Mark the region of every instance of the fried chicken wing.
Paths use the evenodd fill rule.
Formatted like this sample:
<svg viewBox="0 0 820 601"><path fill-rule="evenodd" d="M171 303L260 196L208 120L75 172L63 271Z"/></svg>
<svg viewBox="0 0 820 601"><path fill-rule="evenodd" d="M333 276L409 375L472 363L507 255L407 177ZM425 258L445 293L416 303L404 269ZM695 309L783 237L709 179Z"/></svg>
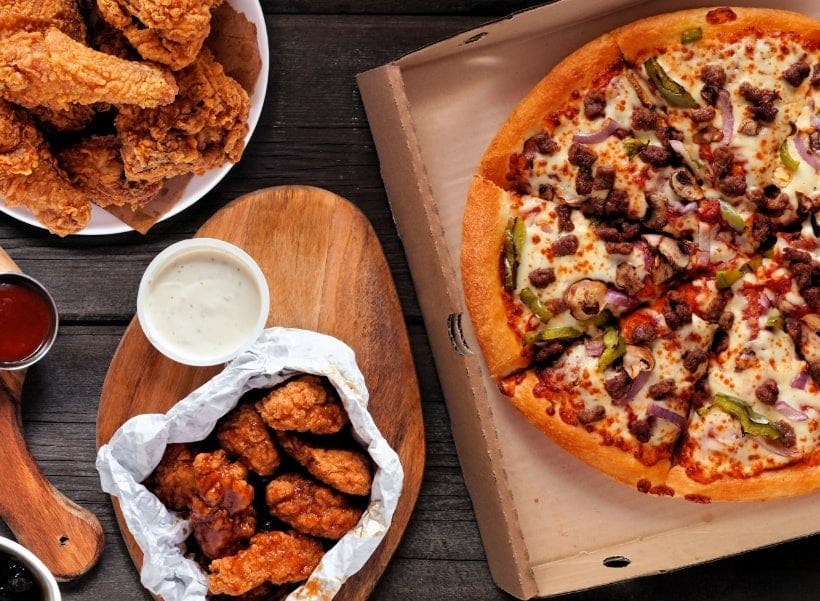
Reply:
<svg viewBox="0 0 820 601"><path fill-rule="evenodd" d="M122 154L128 179L155 181L189 173L202 174L227 162L236 163L241 157L244 147L244 138L248 131L249 99L247 94L237 82L225 74L222 67L207 49L203 49L196 62L177 74L180 92L175 101L167 106L150 109L122 107L116 121L117 130L122 141Z"/></svg>
<svg viewBox="0 0 820 601"><path fill-rule="evenodd" d="M73 39L56 28L50 28L42 32L20 32L0 38L0 96L24 107L45 106L52 109L68 109L73 103L88 104L103 102L119 105L135 105L143 107L154 107L172 102L178 90L174 77L169 71L153 65L128 61L96 51Z"/></svg>
<svg viewBox="0 0 820 601"><path fill-rule="evenodd" d="M237 463L229 463L225 451L218 450L212 453L199 453L194 460L194 473L197 486L197 493L192 500L191 521L195 538L205 556L212 559L234 552L242 542L248 539L253 535L256 526L255 511L253 506L254 490L247 480L247 469Z"/></svg>
<svg viewBox="0 0 820 601"><path fill-rule="evenodd" d="M359 451L346 449L327 449L311 444L299 436L283 432L277 432L277 439L282 449L299 463L312 475L320 481L344 493L355 495L370 495L372 478L371 463L369 457L364 453Z"/></svg>
<svg viewBox="0 0 820 601"><path fill-rule="evenodd" d="M170 509L182 511L190 509L193 497L197 494L197 489L193 465L194 459L194 453L190 445L184 444L168 444L162 459L155 469L149 482L148 486L161 502Z"/></svg>
<svg viewBox="0 0 820 601"><path fill-rule="evenodd" d="M306 580L319 563L323 554L322 543L312 538L296 533L273 531L255 535L250 542L250 546L234 555L216 560L210 563L209 590L214 594L241 595L267 582L275 584L295 583Z"/></svg>
<svg viewBox="0 0 820 601"><path fill-rule="evenodd" d="M256 404L257 409L267 424L275 430L293 430L301 432L311 432L317 434L332 434L337 432L348 423L348 417L335 392L323 383L319 377L306 375L291 380L270 392L267 396Z"/></svg>
<svg viewBox="0 0 820 601"><path fill-rule="evenodd" d="M174 71L184 68L194 61L210 31L211 10L224 0L96 0L102 17L110 24L121 31L143 58L167 65Z"/></svg>
<svg viewBox="0 0 820 601"><path fill-rule="evenodd" d="M162 190L162 182L137 182L126 179L120 153L120 144L116 135L91 136L60 152L57 157L60 164L65 170L74 186L87 195L89 200L101 207L120 206L128 206L133 210L137 210L156 198Z"/></svg>
<svg viewBox="0 0 820 601"><path fill-rule="evenodd" d="M7 206L24 208L32 212L36 218L52 232L62 236L81 230L91 219L90 205L84 194L72 187L65 173L60 169L42 137L27 115L0 99L0 196Z"/></svg>
<svg viewBox="0 0 820 601"><path fill-rule="evenodd" d="M238 456L241 463L251 470L262 476L268 476L273 474L280 462L279 454L271 439L270 434L261 417L252 405L243 404L227 415L219 425L217 429L217 437L222 448L234 455Z"/></svg>
<svg viewBox="0 0 820 601"><path fill-rule="evenodd" d="M282 475L271 481L266 488L266 501L271 514L302 533L335 540L340 538L357 524L365 508L355 505L353 500L327 487L295 473Z"/></svg>
<svg viewBox="0 0 820 601"><path fill-rule="evenodd" d="M80 12L77 0L5 0L0 6L0 37L14 33L42 31L50 27L55 27L79 42L84 42L87 34L86 25Z"/></svg>

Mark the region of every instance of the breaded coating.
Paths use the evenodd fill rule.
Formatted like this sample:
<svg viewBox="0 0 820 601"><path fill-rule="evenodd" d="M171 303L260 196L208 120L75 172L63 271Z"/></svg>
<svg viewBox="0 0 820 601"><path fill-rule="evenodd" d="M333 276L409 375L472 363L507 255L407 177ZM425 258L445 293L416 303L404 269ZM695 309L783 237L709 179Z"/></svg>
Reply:
<svg viewBox="0 0 820 601"><path fill-rule="evenodd" d="M37 219L53 233L63 236L80 231L91 220L90 204L84 194L72 187L65 173L60 169L39 132L25 113L0 100L0 196L7 207L19 206L32 212Z"/></svg>
<svg viewBox="0 0 820 601"><path fill-rule="evenodd" d="M348 423L348 417L336 393L319 378L312 375L306 375L291 380L273 390L263 399L256 404L257 409L267 424L275 430L293 430L301 432L311 432L317 434L332 434L337 432Z"/></svg>
<svg viewBox="0 0 820 601"><path fill-rule="evenodd" d="M97 0L97 5L103 18L111 25L120 30L143 58L167 65L175 72L191 64L199 53L204 41L210 32L211 10L224 0Z"/></svg>
<svg viewBox="0 0 820 601"><path fill-rule="evenodd" d="M85 194L90 201L102 207L119 206L127 206L133 210L137 210L156 198L162 190L163 182L135 182L126 179L120 153L120 145L116 135L91 136L60 152L57 157L60 164L65 170L74 186Z"/></svg>
<svg viewBox="0 0 820 601"><path fill-rule="evenodd" d="M209 567L209 591L214 594L241 595L267 582L280 584L300 582L307 579L319 563L323 554L322 543L312 538L296 533L273 531L257 534L251 539L250 546L235 555L212 561Z"/></svg>
<svg viewBox="0 0 820 601"><path fill-rule="evenodd" d="M247 93L235 80L225 74L223 69L206 47L201 53L194 64L176 74L180 92L172 104L157 108L122 107L116 121L116 127L122 142L122 154L127 177L134 180L155 181L190 173L200 175L227 162L236 163L241 157L247 132L250 103Z"/></svg>
<svg viewBox="0 0 820 601"><path fill-rule="evenodd" d="M243 404L228 414L217 427L217 437L222 448L234 455L238 456L240 462L249 469L262 476L272 475L280 463L279 453L273 443L270 434L261 417L251 404Z"/></svg>
<svg viewBox="0 0 820 601"><path fill-rule="evenodd" d="M282 449L304 467L318 480L344 493L361 496L370 494L372 479L372 470L370 458L361 451L342 449L327 449L311 444L304 439L296 435L283 432L277 432L277 439Z"/></svg>
<svg viewBox="0 0 820 601"><path fill-rule="evenodd" d="M41 106L28 108L29 113L33 115L46 131L56 131L60 132L77 131L81 131L89 125L97 113L97 105L87 105L72 104L66 109L53 109Z"/></svg>
<svg viewBox="0 0 820 601"><path fill-rule="evenodd" d="M271 514L301 532L306 534L336 540L340 538L358 523L364 509L355 505L351 499L323 485L297 474L293 473L281 476L271 481L266 488L266 501Z"/></svg>
<svg viewBox="0 0 820 601"><path fill-rule="evenodd" d="M26 32L43 31L50 27L55 27L79 42L85 42L87 33L85 23L76 0L4 0L0 6L0 37L21 31Z"/></svg>
<svg viewBox="0 0 820 601"><path fill-rule="evenodd" d="M174 510L190 510L193 497L197 494L197 488L193 465L195 453L189 444L168 444L162 459L155 469L148 483L148 487L167 508Z"/></svg>
<svg viewBox="0 0 820 601"><path fill-rule="evenodd" d="M25 107L44 106L53 109L69 109L72 103L84 105L105 102L118 105L131 104L144 107L154 107L172 102L178 90L173 76L169 71L153 65L128 61L96 51L73 39L54 27L42 32L21 32L0 38L0 94L5 99Z"/></svg>
<svg viewBox="0 0 820 601"><path fill-rule="evenodd" d="M255 511L253 505L254 489L247 481L247 470L241 464L228 462L225 451L219 450L212 453L200 453L194 460L194 471L197 487L197 495L193 498L190 518L195 538L205 556L212 559L235 552L242 542L248 539L253 535L256 526Z"/></svg>

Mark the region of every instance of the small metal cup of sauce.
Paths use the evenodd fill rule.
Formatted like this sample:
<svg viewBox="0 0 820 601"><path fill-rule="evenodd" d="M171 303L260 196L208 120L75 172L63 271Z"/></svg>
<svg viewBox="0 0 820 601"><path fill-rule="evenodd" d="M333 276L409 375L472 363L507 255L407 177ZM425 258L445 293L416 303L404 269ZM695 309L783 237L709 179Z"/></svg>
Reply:
<svg viewBox="0 0 820 601"><path fill-rule="evenodd" d="M150 263L141 280L137 300L137 315L144 334L156 349L169 358L183 364L197 366L217 365L229 361L257 339L264 327L269 311L269 291L265 276L252 257L236 246L220 240L207 238L194 238L173 244L164 250Z"/></svg>
<svg viewBox="0 0 820 601"><path fill-rule="evenodd" d="M0 369L7 370L22 369L28 367L43 357L50 349L56 337L58 328L58 312L55 302L44 286L34 278L18 272L2 272L0 276Z"/></svg>

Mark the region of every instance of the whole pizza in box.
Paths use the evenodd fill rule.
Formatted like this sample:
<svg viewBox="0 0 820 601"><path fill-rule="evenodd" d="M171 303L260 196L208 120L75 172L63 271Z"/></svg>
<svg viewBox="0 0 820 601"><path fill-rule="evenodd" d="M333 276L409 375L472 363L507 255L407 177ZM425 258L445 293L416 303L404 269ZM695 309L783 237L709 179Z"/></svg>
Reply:
<svg viewBox="0 0 820 601"><path fill-rule="evenodd" d="M558 64L520 103L487 150L472 184L464 218L461 262L466 300L490 372L510 401L537 427L572 454L609 475L644 492L697 500L757 500L801 494L820 488L820 247L817 242L820 188L820 22L787 11L723 7L681 11L640 20L593 40Z"/></svg>

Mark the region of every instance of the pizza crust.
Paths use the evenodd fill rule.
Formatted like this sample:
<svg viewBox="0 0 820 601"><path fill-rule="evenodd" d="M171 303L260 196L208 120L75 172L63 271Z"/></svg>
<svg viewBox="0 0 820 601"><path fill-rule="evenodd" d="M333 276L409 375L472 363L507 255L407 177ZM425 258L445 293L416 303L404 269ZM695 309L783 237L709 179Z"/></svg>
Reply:
<svg viewBox="0 0 820 601"><path fill-rule="evenodd" d="M462 224L461 268L463 288L468 309L491 376L496 380L528 365L530 359L522 355L522 344L520 338L508 325L504 291L500 274L500 252L508 219L505 200L509 196L506 192L481 176L476 176L471 185Z"/></svg>

